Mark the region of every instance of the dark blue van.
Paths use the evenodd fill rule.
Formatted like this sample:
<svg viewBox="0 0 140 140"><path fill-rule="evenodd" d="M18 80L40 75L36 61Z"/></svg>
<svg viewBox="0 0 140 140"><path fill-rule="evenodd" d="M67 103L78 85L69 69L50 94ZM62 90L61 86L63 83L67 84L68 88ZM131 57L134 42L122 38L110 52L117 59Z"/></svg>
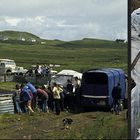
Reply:
<svg viewBox="0 0 140 140"><path fill-rule="evenodd" d="M81 105L84 106L102 106L111 107L111 106L113 102L112 95L112 91L114 87L115 86L116 86L119 81L122 90L121 93L121 100L124 101L125 97L126 89L125 74L123 70L121 69L108 68L104 68L102 69L97 69L89 70L83 73L81 84Z"/></svg>

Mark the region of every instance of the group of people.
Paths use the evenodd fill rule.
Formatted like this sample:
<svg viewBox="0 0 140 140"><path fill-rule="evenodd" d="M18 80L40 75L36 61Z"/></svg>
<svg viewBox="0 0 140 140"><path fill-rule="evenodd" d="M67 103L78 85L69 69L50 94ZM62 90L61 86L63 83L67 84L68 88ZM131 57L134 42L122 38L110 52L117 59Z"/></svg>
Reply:
<svg viewBox="0 0 140 140"><path fill-rule="evenodd" d="M32 75L41 76L48 76L50 72L50 67L45 65L38 65L34 68L30 68L27 73L30 75L28 76L34 76Z"/></svg>
<svg viewBox="0 0 140 140"><path fill-rule="evenodd" d="M51 85L53 86L44 86L44 85L40 87L39 86L35 86L29 82L27 81L26 81L20 85L18 84L16 84L15 91L13 95L13 100L15 113L24 113L28 112L32 113L37 110L41 112L49 112L49 111L53 112L55 111L58 116L62 110L63 111L69 109L74 109L80 105L80 88L81 84L79 79L77 78L79 77L75 77L75 79L73 83L72 82L69 78L67 81L66 87L63 87L63 88L55 82ZM120 112L121 108L120 98L121 100L121 90L120 83L118 83L117 86L114 87L112 91L112 97L113 99L112 110L114 113L114 110L117 116Z"/></svg>
<svg viewBox="0 0 140 140"><path fill-rule="evenodd" d="M70 79L68 79L67 84L68 85L64 88L63 88L55 82L54 82L52 86L44 86L44 85L40 87L39 86L35 86L29 82L27 81L26 81L20 85L18 84L17 83L15 87L15 91L13 94L14 111L19 114L21 113L25 113L27 112L32 113L38 110L40 112L49 112L49 111L53 112L55 111L57 116L58 115L59 115L61 111L63 111L66 109L74 107L75 102L77 102L76 98L77 99L80 87L80 80L76 77L75 76L75 81L73 84Z"/></svg>

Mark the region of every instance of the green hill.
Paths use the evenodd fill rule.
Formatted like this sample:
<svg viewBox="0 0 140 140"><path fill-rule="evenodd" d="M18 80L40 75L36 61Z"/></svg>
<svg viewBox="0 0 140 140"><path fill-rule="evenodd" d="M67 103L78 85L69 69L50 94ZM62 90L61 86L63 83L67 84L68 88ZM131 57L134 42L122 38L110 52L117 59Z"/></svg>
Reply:
<svg viewBox="0 0 140 140"><path fill-rule="evenodd" d="M13 31L9 31L11 30L7 31L1 31L0 34L2 36L8 37L9 39L16 40L20 38L21 37L27 39L33 38L39 40L41 39L37 36L33 34L27 32Z"/></svg>
<svg viewBox="0 0 140 140"><path fill-rule="evenodd" d="M112 47L123 46L121 47L128 45L125 43L118 43L114 41L104 40L99 39L85 38L81 40L69 41L64 41L55 39L55 40L42 39L35 35L31 33L26 32L14 31L0 31L0 42L3 43L11 44L24 45L28 45L39 44L47 46L51 46L64 47L96 47L100 48L99 47L103 48L108 47ZM33 41L34 40L36 41Z"/></svg>
<svg viewBox="0 0 140 140"><path fill-rule="evenodd" d="M50 40L42 39L35 35L31 33L26 32L14 31L0 31L0 42L2 43L17 44L25 45L36 44L41 44L54 45L62 43L64 41L56 40Z"/></svg>
<svg viewBox="0 0 140 140"><path fill-rule="evenodd" d="M105 40L97 39L83 38L85 39L72 41L66 42L62 43L64 44L60 44L57 46L64 47L76 47L74 46L81 47L91 47L91 48L95 47L99 48L114 47L126 47L127 45L127 43L119 43L115 41Z"/></svg>

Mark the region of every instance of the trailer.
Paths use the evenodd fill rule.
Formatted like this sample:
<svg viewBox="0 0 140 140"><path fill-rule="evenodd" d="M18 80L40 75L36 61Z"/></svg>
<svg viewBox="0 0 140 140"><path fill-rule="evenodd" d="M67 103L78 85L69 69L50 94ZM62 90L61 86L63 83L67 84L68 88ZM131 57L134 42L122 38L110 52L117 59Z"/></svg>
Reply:
<svg viewBox="0 0 140 140"><path fill-rule="evenodd" d="M126 94L126 85L125 74L123 70L122 69L108 68L104 68L102 69L95 69L89 70L83 73L82 79L81 82L81 93L80 91L81 99L81 106L86 106L84 107L91 106L98 106L111 107L113 102L112 93L113 88L117 85L118 81L119 82L122 90L121 91L121 101L124 102Z"/></svg>

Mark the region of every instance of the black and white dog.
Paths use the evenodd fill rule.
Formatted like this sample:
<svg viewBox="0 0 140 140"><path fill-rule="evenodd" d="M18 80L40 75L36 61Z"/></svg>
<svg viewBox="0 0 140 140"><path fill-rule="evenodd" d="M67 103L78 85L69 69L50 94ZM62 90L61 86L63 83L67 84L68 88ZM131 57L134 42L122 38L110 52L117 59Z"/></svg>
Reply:
<svg viewBox="0 0 140 140"><path fill-rule="evenodd" d="M71 118L67 118L63 119L64 128L67 129L71 129L71 125L73 121Z"/></svg>

